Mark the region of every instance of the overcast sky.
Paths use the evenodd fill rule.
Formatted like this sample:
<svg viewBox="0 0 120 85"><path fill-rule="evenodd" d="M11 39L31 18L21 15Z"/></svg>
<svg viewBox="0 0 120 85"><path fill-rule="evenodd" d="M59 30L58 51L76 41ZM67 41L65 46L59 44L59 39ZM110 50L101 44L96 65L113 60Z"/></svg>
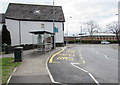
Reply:
<svg viewBox="0 0 120 85"><path fill-rule="evenodd" d="M92 20L96 21L101 28L101 31L104 31L106 29L106 25L110 23L111 22L116 21L118 20L118 16L116 15L118 12L118 1L120 0L55 0L55 5L62 6L66 21L65 24L65 33L67 28L68 28L68 30L69 34L73 34L81 32L80 31L80 26L81 26L80 22L86 22ZM48 5L52 5L53 0L0 0L0 7L3 9L0 9L0 13L4 13L6 10L8 3L20 3L37 4ZM71 17L73 18L70 18Z"/></svg>

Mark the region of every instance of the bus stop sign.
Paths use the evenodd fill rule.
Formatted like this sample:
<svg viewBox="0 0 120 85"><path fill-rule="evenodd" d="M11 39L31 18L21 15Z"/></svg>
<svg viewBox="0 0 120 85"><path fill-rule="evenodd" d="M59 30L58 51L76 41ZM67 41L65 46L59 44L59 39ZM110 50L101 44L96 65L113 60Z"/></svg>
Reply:
<svg viewBox="0 0 120 85"><path fill-rule="evenodd" d="M57 33L58 32L58 28L56 27L54 27L54 32Z"/></svg>

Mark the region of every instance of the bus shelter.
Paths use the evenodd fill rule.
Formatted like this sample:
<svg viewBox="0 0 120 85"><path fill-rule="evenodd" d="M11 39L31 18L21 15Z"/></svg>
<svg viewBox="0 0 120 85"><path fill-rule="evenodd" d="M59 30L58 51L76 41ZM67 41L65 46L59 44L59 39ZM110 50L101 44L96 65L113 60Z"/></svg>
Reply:
<svg viewBox="0 0 120 85"><path fill-rule="evenodd" d="M46 31L30 31L32 32L28 32L32 34L32 38L33 48L33 52L34 54L34 50L35 48L33 47L37 46L38 51L40 51L46 53L46 51L50 51L50 50L55 48L54 45L55 47L54 33L53 33ZM37 35L37 43L33 42L35 41L35 36L33 35Z"/></svg>

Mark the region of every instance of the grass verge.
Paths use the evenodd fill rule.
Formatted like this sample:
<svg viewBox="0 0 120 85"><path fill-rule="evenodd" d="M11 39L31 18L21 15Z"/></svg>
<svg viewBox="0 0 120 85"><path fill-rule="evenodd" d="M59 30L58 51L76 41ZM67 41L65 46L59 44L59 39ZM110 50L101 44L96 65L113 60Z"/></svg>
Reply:
<svg viewBox="0 0 120 85"><path fill-rule="evenodd" d="M1 73L0 71L2 78L2 84L8 83L7 82L7 81L9 77L12 73L16 67L17 67L22 63L18 62L13 62L14 58L10 57L8 58L0 58L0 62L1 68L0 69Z"/></svg>

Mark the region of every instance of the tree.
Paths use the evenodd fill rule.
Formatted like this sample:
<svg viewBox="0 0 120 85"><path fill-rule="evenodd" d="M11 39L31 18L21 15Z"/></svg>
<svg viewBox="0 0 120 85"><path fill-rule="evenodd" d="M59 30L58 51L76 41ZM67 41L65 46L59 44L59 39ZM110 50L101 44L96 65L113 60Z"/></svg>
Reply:
<svg viewBox="0 0 120 85"><path fill-rule="evenodd" d="M118 42L120 42L120 34L119 36L120 32L120 28L118 26L118 21L113 21L115 22L110 23L106 26L108 30L109 31L115 34L116 34L116 39L117 37Z"/></svg>
<svg viewBox="0 0 120 85"><path fill-rule="evenodd" d="M2 44L12 45L11 44L11 38L10 33L7 29L6 25L3 25L2 28Z"/></svg>
<svg viewBox="0 0 120 85"><path fill-rule="evenodd" d="M92 40L93 40L93 34L97 32L98 32L99 28L100 28L96 22L92 20L87 22L86 23L86 28Z"/></svg>

